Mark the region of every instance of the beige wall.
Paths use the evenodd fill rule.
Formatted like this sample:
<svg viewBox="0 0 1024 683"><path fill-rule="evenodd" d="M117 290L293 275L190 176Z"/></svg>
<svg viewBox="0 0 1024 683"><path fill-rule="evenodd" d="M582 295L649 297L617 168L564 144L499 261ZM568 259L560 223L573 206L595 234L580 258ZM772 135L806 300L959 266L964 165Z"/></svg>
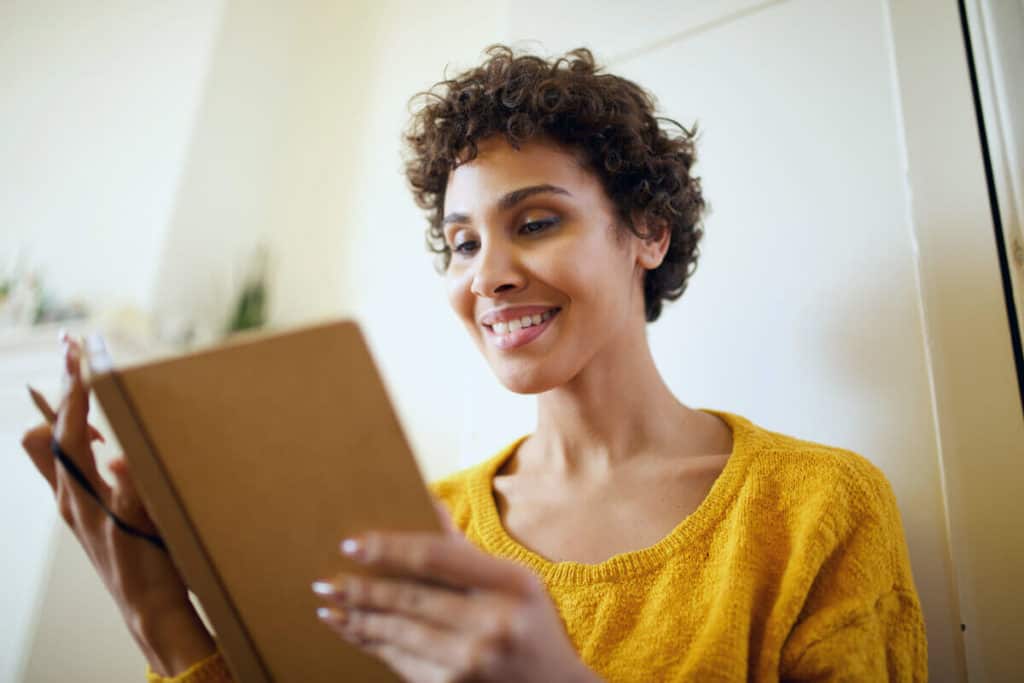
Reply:
<svg viewBox="0 0 1024 683"><path fill-rule="evenodd" d="M12 0L0 5L0 180L0 275L5 275L20 260L37 268L57 295L148 307L157 262L168 228L190 133L194 126L223 2L186 0L174 4L117 0L101 3L83 3L64 0Z"/></svg>
<svg viewBox="0 0 1024 683"><path fill-rule="evenodd" d="M1024 664L1013 653L1024 636L1023 601L1018 594L1018 577L1024 575L1024 536L1020 529L1020 492L1024 487L1024 425L1013 361L1007 312L997 262L996 244L964 54L939 47L960 40L959 16L951 5L939 11L925 0L893 4L892 21L897 38L895 56L900 71L899 88L903 106L911 216L917 248L929 367L932 376L936 430L949 515L949 526L970 680L982 682L1020 680L1024 675ZM920 22L921 12L927 11L931 21Z"/></svg>
<svg viewBox="0 0 1024 683"><path fill-rule="evenodd" d="M0 279L20 264L37 270L53 294L103 301L107 306L148 306L162 244L166 236L190 133L194 125L222 7L220 1L189 0L167 3L112 0L98 4L58 0L8 0L0 3ZM56 515L46 486L19 448L21 432L38 418L24 391L26 381L50 393L58 389L56 328L25 335L0 328L0 453L3 457L3 475L0 479L0 541L4 554L0 604L0 681L19 681L38 618L43 586L52 558Z"/></svg>
<svg viewBox="0 0 1024 683"><path fill-rule="evenodd" d="M963 563L972 563L972 577L993 567L950 545L946 528L969 523L965 507L948 507L942 484L963 475L978 421L959 429L963 409L948 398L969 391L942 374L943 368L964 368L970 350L948 342L941 287L950 272L928 238L980 220L976 215L949 222L928 217L905 172L942 166L915 151L936 143L905 134L929 113L912 107L899 73L913 59L942 66L931 74L940 83L963 76L957 63L937 59L961 49L955 35L923 36L922 4L799 0L696 2L591 3L410 3L268 2L225 2L219 10L178 18L183 26L219 26L216 41L189 73L197 91L194 122L160 134L177 140L175 158L151 157L153 169L173 191L158 219L143 230L151 247L134 246L109 254L134 264L124 276L152 293L141 306L158 305L163 319L213 335L237 283L238 265L254 242L264 240L273 247L272 320L282 326L347 312L363 321L428 478L482 458L532 425L532 401L500 390L446 306L442 285L422 247L424 221L405 188L399 154L409 95L477 60L484 45L500 39L561 50L586 42L616 70L655 90L668 114L703 128L700 171L712 206L700 267L688 293L650 331L658 363L684 402L739 412L770 428L855 449L882 466L897 492L928 623L933 681L964 680L960 611L982 620L991 606L964 588ZM27 680L57 680L78 664L62 654L106 597L80 561L54 563L52 583L77 586L78 603L69 610L61 587L48 591ZM97 631L95 653L135 668L139 661L123 631L113 626ZM994 266L980 241L971 274L975 297L990 297ZM51 97L67 88L63 81L35 80L22 87ZM999 351L1009 340L996 324L982 341ZM55 554L65 558L81 552L62 534ZM978 516L956 538L979 542ZM114 89L106 98L128 105L135 91ZM48 46L53 63L69 61L56 40ZM929 40L936 57L915 50L917 40ZM117 220L118 235L130 234L132 221ZM1023 469L1003 458L1009 479ZM155 2L137 16L159 15ZM49 240L64 235L54 222Z"/></svg>

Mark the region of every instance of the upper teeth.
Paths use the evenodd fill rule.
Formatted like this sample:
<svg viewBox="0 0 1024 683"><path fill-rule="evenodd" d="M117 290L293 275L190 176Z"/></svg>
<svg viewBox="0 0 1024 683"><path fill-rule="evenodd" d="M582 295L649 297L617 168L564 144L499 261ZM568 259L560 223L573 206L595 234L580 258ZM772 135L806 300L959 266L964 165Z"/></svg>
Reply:
<svg viewBox="0 0 1024 683"><path fill-rule="evenodd" d="M497 322L492 325L493 331L497 334L505 334L527 328L533 325L538 325L547 320L553 315L553 309L540 314L535 314L531 316L526 316L516 319L512 319L506 322Z"/></svg>

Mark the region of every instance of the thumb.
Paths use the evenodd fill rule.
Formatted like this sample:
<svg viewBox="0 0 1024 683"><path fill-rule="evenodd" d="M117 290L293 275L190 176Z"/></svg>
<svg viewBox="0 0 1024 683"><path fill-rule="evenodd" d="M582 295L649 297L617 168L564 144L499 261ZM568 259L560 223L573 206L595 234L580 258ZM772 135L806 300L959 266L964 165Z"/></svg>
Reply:
<svg viewBox="0 0 1024 683"><path fill-rule="evenodd" d="M447 508L440 500L434 499L433 504L443 530L446 535L452 535L462 537L462 533L456 528L452 520L449 512Z"/></svg>

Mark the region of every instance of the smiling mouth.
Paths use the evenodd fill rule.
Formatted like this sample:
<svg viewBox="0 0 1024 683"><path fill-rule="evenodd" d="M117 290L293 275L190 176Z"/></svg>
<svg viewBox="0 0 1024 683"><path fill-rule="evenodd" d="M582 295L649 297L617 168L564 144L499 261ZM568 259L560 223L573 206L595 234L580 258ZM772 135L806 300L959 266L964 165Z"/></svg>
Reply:
<svg viewBox="0 0 1024 683"><path fill-rule="evenodd" d="M494 323L490 325L481 325L487 330L489 339L500 349L505 350L521 347L533 341L549 327L552 321L562 309L558 307L554 307L542 313Z"/></svg>

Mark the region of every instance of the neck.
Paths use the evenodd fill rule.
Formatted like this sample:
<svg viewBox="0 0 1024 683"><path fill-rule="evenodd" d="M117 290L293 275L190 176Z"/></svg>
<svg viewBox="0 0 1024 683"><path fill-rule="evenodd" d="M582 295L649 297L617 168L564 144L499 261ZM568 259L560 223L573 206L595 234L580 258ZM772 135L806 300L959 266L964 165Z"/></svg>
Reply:
<svg viewBox="0 0 1024 683"><path fill-rule="evenodd" d="M618 341L609 345L569 382L539 396L537 430L530 440L520 467L535 466L569 475L601 474L644 454L677 452L695 439L701 415L678 401L663 380L655 365L649 346L644 325L631 325Z"/></svg>

